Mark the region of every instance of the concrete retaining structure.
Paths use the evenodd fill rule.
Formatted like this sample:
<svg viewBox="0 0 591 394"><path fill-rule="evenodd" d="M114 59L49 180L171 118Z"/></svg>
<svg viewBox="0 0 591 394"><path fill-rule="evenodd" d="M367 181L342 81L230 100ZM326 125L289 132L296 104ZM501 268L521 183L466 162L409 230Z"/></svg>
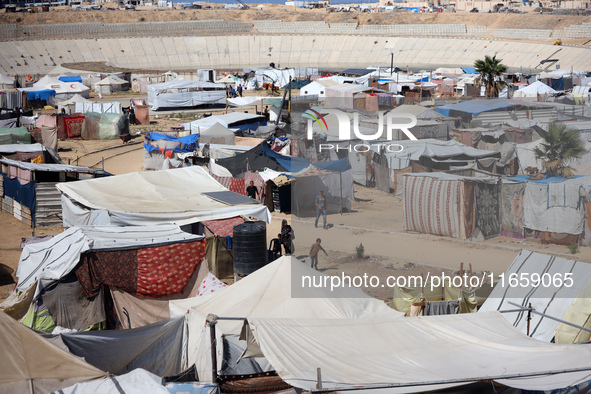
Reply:
<svg viewBox="0 0 591 394"><path fill-rule="evenodd" d="M203 36L77 39L73 40L37 40L0 42L0 72L11 75L29 73L46 73L58 64L76 62L108 62L113 65L125 68L163 70L167 69L194 70L199 68L238 69L249 66L266 65L272 62L281 67L313 67L338 70L353 67L364 67L368 64L390 65L390 54L394 53L394 64L400 67L429 68L469 66L486 55L495 55L514 71L541 70L540 61L548 58L559 59L558 63L562 69L588 69L591 62L591 49L582 47L554 46L548 43L529 43L486 39L429 37L400 37L369 35L286 35L282 34L266 35L243 34Z"/></svg>

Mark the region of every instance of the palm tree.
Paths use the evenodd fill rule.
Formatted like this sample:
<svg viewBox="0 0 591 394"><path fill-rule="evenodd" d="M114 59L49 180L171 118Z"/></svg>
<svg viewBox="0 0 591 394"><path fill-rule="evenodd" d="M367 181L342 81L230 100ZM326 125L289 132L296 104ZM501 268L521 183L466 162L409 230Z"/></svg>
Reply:
<svg viewBox="0 0 591 394"><path fill-rule="evenodd" d="M544 161L545 172L546 176L574 177L573 169L567 165L577 158L579 158L586 152L585 145L578 131L569 129L563 124L550 123L548 131L541 131L539 132L543 140L540 147L534 148L534 153L536 158Z"/></svg>
<svg viewBox="0 0 591 394"><path fill-rule="evenodd" d="M502 59L497 59L495 54L492 58L486 55L484 60L476 60L474 64L476 71L480 73L480 79L485 85L486 97L498 97L498 83L496 79L498 77L503 73L507 71L507 67L501 63Z"/></svg>

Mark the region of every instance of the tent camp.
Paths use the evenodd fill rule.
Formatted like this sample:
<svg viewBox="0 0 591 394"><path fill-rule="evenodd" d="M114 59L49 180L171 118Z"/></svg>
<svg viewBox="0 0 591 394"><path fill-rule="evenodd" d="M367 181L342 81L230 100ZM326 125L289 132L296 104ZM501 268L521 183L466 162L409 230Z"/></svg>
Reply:
<svg viewBox="0 0 591 394"><path fill-rule="evenodd" d="M270 223L270 213L266 207L257 203L239 201L231 204L219 202L206 194L229 191L213 179L202 167L190 167L163 171L133 173L101 179L97 179L68 184L62 183L55 185L62 194L62 206L64 226L69 227L77 225L150 225L169 223L184 225L206 220L222 219L242 215L250 216ZM141 195L142 203L137 203L138 195Z"/></svg>
<svg viewBox="0 0 591 394"><path fill-rule="evenodd" d="M79 82L63 82L56 78L51 77L46 75L46 76L41 79L32 85L37 88L50 89L55 90L56 94L55 99L59 101L60 100L66 100L72 98L76 93L87 99L89 96L90 89L81 83Z"/></svg>
<svg viewBox="0 0 591 394"><path fill-rule="evenodd" d="M591 329L590 313L588 308L591 291L591 264L524 250L522 250L504 274L504 278L517 277L526 277L534 279L536 274L541 278L561 278L556 283L552 283L546 279L546 284L542 286L534 286L535 282L514 287L510 286L508 281L499 281L488 298L481 307L479 313L494 311L513 310L519 308L509 302L528 308L530 302L534 309L555 318L561 319ZM590 333L535 313L531 313L531 321L527 321L527 311L515 311L501 314L509 323L524 334L543 342L570 343L588 341L590 337ZM567 277L572 278L572 282L567 281Z"/></svg>
<svg viewBox="0 0 591 394"><path fill-rule="evenodd" d="M188 365L196 363L198 374L205 380L211 378L211 363L210 352L204 349L210 349L210 337L209 328L204 326L206 316L211 313L223 317L244 317L250 319L256 317L267 317L301 319L329 319L333 321L352 319L364 320L370 317L384 316L398 318L403 315L391 309L384 303L366 295L360 289L343 287L332 290L326 287L316 287L312 288L302 287L302 278L311 277L318 281L327 276L311 268L293 257L285 256L270 263L232 285L209 296L169 302L171 316L184 316L188 313L189 336L188 341ZM217 325L216 334L220 343L219 349L223 349L221 335L238 338L243 325L242 320L220 320ZM221 357L217 360L221 363Z"/></svg>
<svg viewBox="0 0 591 394"><path fill-rule="evenodd" d="M147 89L148 95L148 104L155 110L166 108L195 107L195 106L211 104L226 104L226 90L224 85L212 83L179 79L163 83L149 85Z"/></svg>
<svg viewBox="0 0 591 394"><path fill-rule="evenodd" d="M0 90L9 89L11 89L15 88L15 79L9 77L5 75L0 73Z"/></svg>
<svg viewBox="0 0 591 394"><path fill-rule="evenodd" d="M108 377L107 373L100 370L77 357L51 343L3 312L0 312L0 335L3 345L0 350L0 391L7 393L18 393L30 392L47 393L59 390L73 384Z"/></svg>
<svg viewBox="0 0 591 394"><path fill-rule="evenodd" d="M115 76L110 75L105 78L97 82L92 85L92 89L96 92L105 93L109 93L121 91L127 91L129 88L129 82L123 79L119 78Z"/></svg>

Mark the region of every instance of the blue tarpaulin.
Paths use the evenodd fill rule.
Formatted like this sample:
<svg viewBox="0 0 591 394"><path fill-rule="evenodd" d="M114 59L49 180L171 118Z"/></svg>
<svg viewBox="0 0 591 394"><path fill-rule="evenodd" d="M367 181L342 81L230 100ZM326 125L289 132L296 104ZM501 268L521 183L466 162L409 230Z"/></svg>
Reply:
<svg viewBox="0 0 591 394"><path fill-rule="evenodd" d="M175 137L168 135L157 133L151 132L146 138L146 142L144 143L144 147L148 152L157 151L163 151L159 148L154 146L149 143L151 141L163 140L167 141L178 142L178 145L174 148L170 149L170 148L164 149L168 151L173 151L183 153L193 152L198 146L197 142L199 137L199 133L192 134L182 137Z"/></svg>
<svg viewBox="0 0 591 394"><path fill-rule="evenodd" d="M27 92L27 100L41 100L45 101L49 99L51 97L55 97L56 93L55 90L49 89L44 89L33 88L29 89L23 89L21 90Z"/></svg>
<svg viewBox="0 0 591 394"><path fill-rule="evenodd" d="M13 199L22 205L30 209L33 220L36 207L35 181L22 185L18 179L19 178L11 178L2 172L4 192L4 195Z"/></svg>
<svg viewBox="0 0 591 394"><path fill-rule="evenodd" d="M474 74L476 73L476 69L473 67L461 67L464 73L469 74Z"/></svg>
<svg viewBox="0 0 591 394"><path fill-rule="evenodd" d="M63 82L77 82L82 83L82 78L79 76L60 76L58 79Z"/></svg>
<svg viewBox="0 0 591 394"><path fill-rule="evenodd" d="M507 179L512 181L519 182L529 182L542 184L557 183L569 180L570 179L582 177L584 175L577 175L572 178L552 177L547 178L540 180L533 180L529 179L530 175L525 175L521 176L509 177Z"/></svg>

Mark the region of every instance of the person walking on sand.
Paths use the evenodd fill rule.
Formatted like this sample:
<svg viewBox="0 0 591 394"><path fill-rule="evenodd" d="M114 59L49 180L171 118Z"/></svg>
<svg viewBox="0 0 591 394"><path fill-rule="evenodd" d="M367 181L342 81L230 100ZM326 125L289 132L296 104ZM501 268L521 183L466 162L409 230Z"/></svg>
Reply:
<svg viewBox="0 0 591 394"><path fill-rule="evenodd" d="M318 254L321 249L324 252L327 257L328 255L326 251L325 251L321 245L321 239L317 238L315 243L313 244L312 245L309 254L309 256L311 260L311 268L317 269L318 267Z"/></svg>
<svg viewBox="0 0 591 394"><path fill-rule="evenodd" d="M326 199L324 196L323 191L320 191L319 195L316 198L315 205L316 203L316 213L315 228L319 227L318 226L318 221L321 214L323 217L323 228L327 230L326 208Z"/></svg>

